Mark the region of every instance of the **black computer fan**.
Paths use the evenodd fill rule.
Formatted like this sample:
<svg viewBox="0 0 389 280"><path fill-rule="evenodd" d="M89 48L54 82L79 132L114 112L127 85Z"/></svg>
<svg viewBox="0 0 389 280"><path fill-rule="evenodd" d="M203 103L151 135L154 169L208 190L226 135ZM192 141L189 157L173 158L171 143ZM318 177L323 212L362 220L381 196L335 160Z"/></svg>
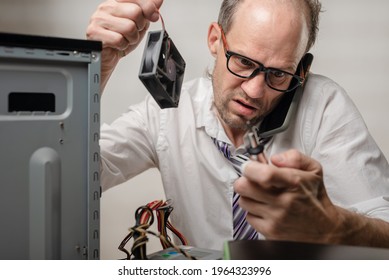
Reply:
<svg viewBox="0 0 389 280"><path fill-rule="evenodd" d="M170 108L178 106L183 79L186 65L185 62L165 30L158 31L150 31L147 38L142 60L139 75L140 79L161 108Z"/></svg>

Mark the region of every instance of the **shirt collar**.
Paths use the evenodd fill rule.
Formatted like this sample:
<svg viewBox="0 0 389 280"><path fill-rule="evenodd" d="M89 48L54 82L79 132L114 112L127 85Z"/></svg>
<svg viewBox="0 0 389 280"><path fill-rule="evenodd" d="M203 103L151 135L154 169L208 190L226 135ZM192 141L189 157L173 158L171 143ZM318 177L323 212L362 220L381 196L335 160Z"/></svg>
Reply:
<svg viewBox="0 0 389 280"><path fill-rule="evenodd" d="M201 95L197 103L195 99L197 115L196 120L196 128L200 129L204 129L207 134L211 137L224 142L231 144L230 140L227 136L221 123L217 116L216 111L214 104L214 95L212 83L211 79L201 78L199 84L198 91L196 96Z"/></svg>

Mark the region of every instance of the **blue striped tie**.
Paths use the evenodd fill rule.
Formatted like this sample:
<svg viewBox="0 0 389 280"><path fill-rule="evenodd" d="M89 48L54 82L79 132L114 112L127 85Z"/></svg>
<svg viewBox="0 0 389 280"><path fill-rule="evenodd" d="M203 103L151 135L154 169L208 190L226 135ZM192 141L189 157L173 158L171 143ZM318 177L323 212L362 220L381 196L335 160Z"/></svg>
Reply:
<svg viewBox="0 0 389 280"><path fill-rule="evenodd" d="M258 234L254 228L246 221L247 212L240 208L238 202L240 195L234 192L232 205L233 219L233 236L234 240L249 239L258 239ZM239 155L232 157L231 156L230 148L228 144L222 141L212 138L213 142L219 150L224 156L226 158L230 161L240 177L241 173L240 167L243 162L248 160L249 158L243 155Z"/></svg>

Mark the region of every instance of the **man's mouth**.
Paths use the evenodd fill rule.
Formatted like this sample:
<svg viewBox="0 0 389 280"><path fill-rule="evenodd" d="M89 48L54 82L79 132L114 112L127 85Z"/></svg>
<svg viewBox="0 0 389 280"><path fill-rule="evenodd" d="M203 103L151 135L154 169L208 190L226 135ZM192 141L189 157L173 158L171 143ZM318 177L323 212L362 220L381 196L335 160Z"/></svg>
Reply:
<svg viewBox="0 0 389 280"><path fill-rule="evenodd" d="M249 104L241 100L235 100L235 102L236 102L242 106L250 110L257 110L257 108L253 106L252 106Z"/></svg>

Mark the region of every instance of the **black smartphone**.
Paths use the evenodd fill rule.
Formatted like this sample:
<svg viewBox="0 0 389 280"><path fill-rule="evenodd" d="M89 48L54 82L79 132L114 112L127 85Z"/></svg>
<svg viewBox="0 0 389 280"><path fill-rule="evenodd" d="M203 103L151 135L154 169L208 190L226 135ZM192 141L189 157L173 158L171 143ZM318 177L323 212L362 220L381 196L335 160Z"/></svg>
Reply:
<svg viewBox="0 0 389 280"><path fill-rule="evenodd" d="M261 139L270 137L287 129L291 120L294 116L298 106L299 101L303 93L304 89L305 80L304 84L298 87L294 90L289 92L284 93L284 95L277 106L265 117L257 131L257 136ZM307 52L300 62L298 67L296 71L296 75L302 75L299 73L304 73L306 80L308 77L309 70L311 64L313 60L313 55Z"/></svg>

